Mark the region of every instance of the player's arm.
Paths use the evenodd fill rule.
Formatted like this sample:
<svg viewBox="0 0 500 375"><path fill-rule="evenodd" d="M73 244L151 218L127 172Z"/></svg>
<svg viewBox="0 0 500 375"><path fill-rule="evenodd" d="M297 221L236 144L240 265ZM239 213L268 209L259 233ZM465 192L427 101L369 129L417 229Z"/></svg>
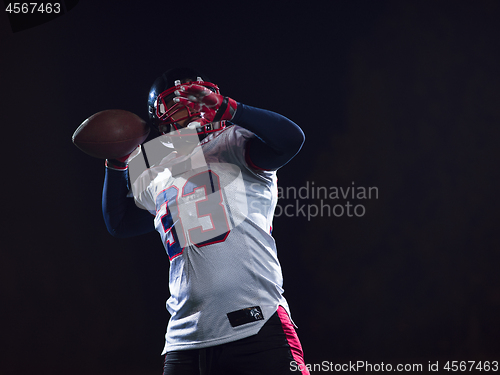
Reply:
<svg viewBox="0 0 500 375"><path fill-rule="evenodd" d="M281 167L290 161L300 150L305 140L305 136L300 127L286 117L274 112L238 103L236 113L232 120L235 123L249 130L256 135L256 138L252 138L247 145L246 154L247 161L253 166L265 170L275 170Z"/></svg>
<svg viewBox="0 0 500 375"><path fill-rule="evenodd" d="M296 124L287 118L277 113L245 105L232 99L213 92L202 86L194 84L187 86L183 86L174 93L178 96L173 100L197 111L204 113L204 121L215 122L223 120L228 120L249 130L255 134L256 138L251 140L247 146L246 157L249 164L254 167L267 170L275 170L284 165L294 157L301 148L305 138L304 133Z"/></svg>
<svg viewBox="0 0 500 375"><path fill-rule="evenodd" d="M109 233L116 237L122 237L120 238L130 237L154 231L154 223L153 216L147 211L137 207L133 198L127 197L129 189L128 169L124 165L120 166L115 166L108 164L105 171L105 175L102 198L102 208L104 220Z"/></svg>

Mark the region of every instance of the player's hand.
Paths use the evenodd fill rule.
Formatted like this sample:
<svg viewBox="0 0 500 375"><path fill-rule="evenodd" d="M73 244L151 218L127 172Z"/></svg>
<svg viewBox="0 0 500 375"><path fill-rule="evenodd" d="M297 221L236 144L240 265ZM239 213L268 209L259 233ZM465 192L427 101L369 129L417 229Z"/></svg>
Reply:
<svg viewBox="0 0 500 375"><path fill-rule="evenodd" d="M139 145L136 149L129 154L123 156L115 159L106 159L105 165L109 168L117 170L124 170L128 169L128 164L131 159L136 156L139 150L140 150L141 146ZM133 155L133 157L130 156Z"/></svg>
<svg viewBox="0 0 500 375"><path fill-rule="evenodd" d="M175 91L175 96L174 101L183 105L196 112L201 112L208 123L211 122L216 122L224 120L232 120L237 108L237 102L234 100L216 93L203 86L195 84L181 86L179 90Z"/></svg>

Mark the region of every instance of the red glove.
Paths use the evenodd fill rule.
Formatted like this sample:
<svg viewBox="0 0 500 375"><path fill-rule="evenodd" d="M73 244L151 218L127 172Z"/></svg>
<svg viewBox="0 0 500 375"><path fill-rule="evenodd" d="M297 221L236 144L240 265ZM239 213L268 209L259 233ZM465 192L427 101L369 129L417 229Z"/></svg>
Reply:
<svg viewBox="0 0 500 375"><path fill-rule="evenodd" d="M205 120L209 122L215 122L227 120L232 120L237 108L237 102L230 98L218 94L203 86L195 84L190 85L185 85L175 92L175 96L174 101L183 105L195 112L201 112Z"/></svg>

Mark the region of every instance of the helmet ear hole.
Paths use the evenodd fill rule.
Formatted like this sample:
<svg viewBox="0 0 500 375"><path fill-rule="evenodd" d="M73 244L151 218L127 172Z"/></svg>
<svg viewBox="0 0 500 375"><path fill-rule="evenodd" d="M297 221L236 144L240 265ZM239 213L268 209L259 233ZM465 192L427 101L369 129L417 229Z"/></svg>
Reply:
<svg viewBox="0 0 500 375"><path fill-rule="evenodd" d="M164 114L166 111L165 106L163 102L163 101L159 104L159 108L158 110L160 114Z"/></svg>

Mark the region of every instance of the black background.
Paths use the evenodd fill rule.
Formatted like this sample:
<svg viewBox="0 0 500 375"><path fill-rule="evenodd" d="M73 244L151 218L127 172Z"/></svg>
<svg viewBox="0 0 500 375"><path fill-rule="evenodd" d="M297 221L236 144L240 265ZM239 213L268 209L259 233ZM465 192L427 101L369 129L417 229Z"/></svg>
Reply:
<svg viewBox="0 0 500 375"><path fill-rule="evenodd" d="M367 208L364 217L277 216L273 227L284 274L286 292L304 349L307 363L363 361L374 363L423 363L426 370L428 362L500 360L500 297L498 213L500 94L499 54L500 36L500 3L496 1L412 2L386 1L276 2L253 2L249 5L147 1L81 1L69 13L42 25L13 34L4 11L0 16L0 122L2 134L2 249L0 253L1 374L161 374L164 330L169 317L163 305L168 297L168 259L156 233L127 240L112 238L105 229L99 205L104 172L103 161L88 157L71 144L71 134L84 119L102 109L122 108L146 117L146 97L152 81L168 67L187 64L201 68L219 85L223 93L243 103L280 112L298 123L308 137L301 153L279 172L279 186L298 188L310 184L329 187L378 187L378 198L353 201ZM279 204L320 205L319 200L286 198ZM345 198L325 202L346 205Z"/></svg>

